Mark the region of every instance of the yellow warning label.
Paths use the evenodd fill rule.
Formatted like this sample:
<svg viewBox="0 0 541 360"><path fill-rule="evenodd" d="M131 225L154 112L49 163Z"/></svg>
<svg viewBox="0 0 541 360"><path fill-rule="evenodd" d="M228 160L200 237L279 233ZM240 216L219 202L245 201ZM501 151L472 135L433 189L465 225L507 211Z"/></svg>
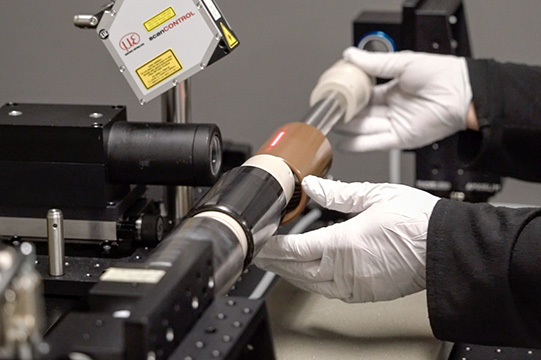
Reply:
<svg viewBox="0 0 541 360"><path fill-rule="evenodd" d="M172 50L170 49L138 68L136 72L147 89L149 89L164 80L183 69L183 67Z"/></svg>
<svg viewBox="0 0 541 360"><path fill-rule="evenodd" d="M231 32L224 24L225 23L220 22L221 28L226 41L228 45L231 49L235 47L239 42L236 38Z"/></svg>
<svg viewBox="0 0 541 360"><path fill-rule="evenodd" d="M169 7L145 22L144 25L147 31L149 32L156 28L170 19L176 16L176 14L172 7Z"/></svg>

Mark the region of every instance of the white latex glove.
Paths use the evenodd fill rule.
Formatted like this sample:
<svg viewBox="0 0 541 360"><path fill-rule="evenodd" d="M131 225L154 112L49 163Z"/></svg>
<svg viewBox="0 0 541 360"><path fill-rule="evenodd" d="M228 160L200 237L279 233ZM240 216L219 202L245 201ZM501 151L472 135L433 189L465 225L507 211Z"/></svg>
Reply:
<svg viewBox="0 0 541 360"><path fill-rule="evenodd" d="M402 185L388 184L354 183L349 184L308 176L302 182L303 189L314 201L326 208L346 213L361 213L346 221L299 235L281 235L270 238L253 262L259 267L276 273L300 288L349 302L367 302L390 300L420 291L425 289L426 242L428 222L433 209L439 198L417 189Z"/></svg>
<svg viewBox="0 0 541 360"><path fill-rule="evenodd" d="M338 145L341 150L359 152L397 148L402 149L418 148L442 139L466 128L466 117L472 98L472 93L466 59L449 55L439 55L406 51L394 53L367 52L353 47L345 50L343 55L344 59L356 65L369 75L394 80L374 86L370 104L347 124L335 128L336 132L349 136Z"/></svg>

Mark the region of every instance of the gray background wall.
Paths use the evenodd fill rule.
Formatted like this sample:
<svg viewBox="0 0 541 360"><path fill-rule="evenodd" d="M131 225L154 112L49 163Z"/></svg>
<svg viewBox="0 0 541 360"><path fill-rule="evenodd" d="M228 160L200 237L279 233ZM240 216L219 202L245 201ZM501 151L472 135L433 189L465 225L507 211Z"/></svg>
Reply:
<svg viewBox="0 0 541 360"><path fill-rule="evenodd" d="M255 151L278 125L300 119L305 112L310 92L320 74L340 57L342 50L351 44L352 21L361 10L399 10L402 0L276 0L266 1L216 0L242 43L231 55L192 78L193 96L193 117L195 122L215 122L221 127L224 138L251 144ZM160 105L158 99L141 107L94 32L77 29L72 25L73 14L92 13L107 1L71 0L0 0L0 105L9 101L51 103L127 104L130 121L160 121ZM478 0L465 0L474 57L489 57L504 61L541 64L540 28L541 6L540 1ZM349 155L336 153L332 173L337 178L348 181L356 180L383 181L387 180L387 153ZM541 204L541 186L513 180L508 182L497 200L522 203ZM405 183L413 182L412 156L403 156L403 176Z"/></svg>

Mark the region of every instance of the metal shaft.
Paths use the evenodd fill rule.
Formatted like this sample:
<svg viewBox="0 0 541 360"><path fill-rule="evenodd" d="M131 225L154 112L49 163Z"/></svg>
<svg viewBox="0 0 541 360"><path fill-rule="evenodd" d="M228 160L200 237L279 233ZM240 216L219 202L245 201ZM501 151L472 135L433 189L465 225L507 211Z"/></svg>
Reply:
<svg viewBox="0 0 541 360"><path fill-rule="evenodd" d="M47 231L48 241L49 263L49 274L52 276L64 276L64 234L63 215L60 209L50 209L47 214Z"/></svg>
<svg viewBox="0 0 541 360"><path fill-rule="evenodd" d="M186 80L178 85L162 95L162 110L163 122L170 123L179 123L184 124L191 123L191 110L190 81ZM170 222L174 223L188 212L192 208L190 187L180 186L166 186L165 203L167 210L167 217Z"/></svg>
<svg viewBox="0 0 541 360"><path fill-rule="evenodd" d="M336 92L331 92L328 96L311 107L305 116L303 122L309 125L316 127L323 135L327 135L332 129L343 117L345 113L345 110L342 104L339 100L339 94Z"/></svg>

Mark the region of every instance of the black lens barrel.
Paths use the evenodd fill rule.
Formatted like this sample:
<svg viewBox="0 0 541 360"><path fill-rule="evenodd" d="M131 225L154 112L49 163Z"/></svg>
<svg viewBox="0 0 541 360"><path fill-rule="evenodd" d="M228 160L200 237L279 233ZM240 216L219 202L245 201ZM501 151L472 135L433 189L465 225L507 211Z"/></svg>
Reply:
<svg viewBox="0 0 541 360"><path fill-rule="evenodd" d="M107 173L111 182L118 183L162 185L205 186L214 184L220 172L222 155L221 138L219 128L213 124L177 124L155 123L141 123L118 121L112 125L107 137Z"/></svg>

